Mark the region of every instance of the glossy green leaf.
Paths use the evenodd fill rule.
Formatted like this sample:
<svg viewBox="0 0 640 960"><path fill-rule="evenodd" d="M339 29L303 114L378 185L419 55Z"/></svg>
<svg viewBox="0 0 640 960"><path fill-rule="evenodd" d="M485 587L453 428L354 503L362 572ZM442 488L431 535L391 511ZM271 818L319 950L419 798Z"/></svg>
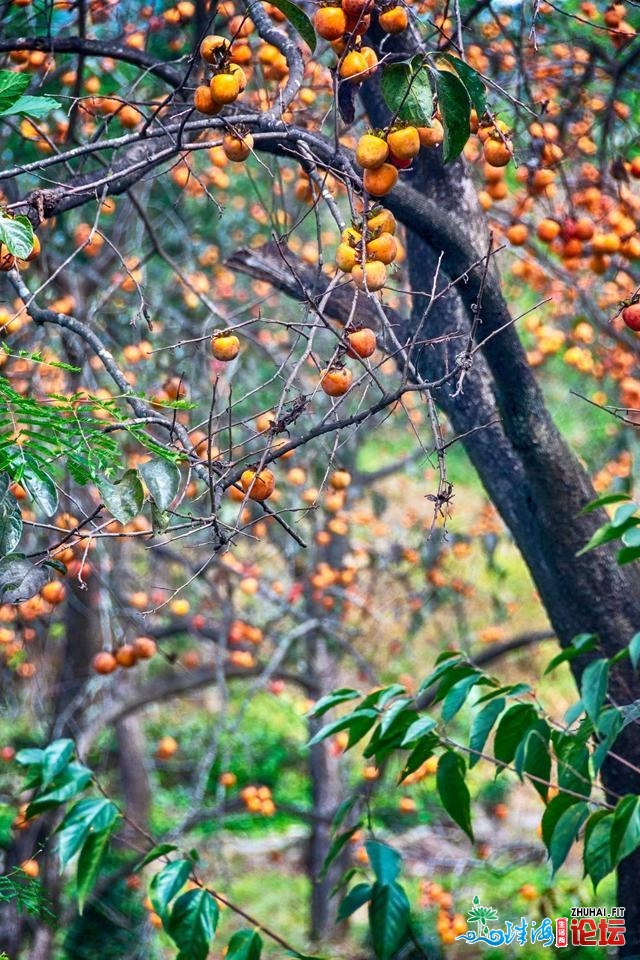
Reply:
<svg viewBox="0 0 640 960"><path fill-rule="evenodd" d="M549 745L550 731L548 724L541 717L531 729L525 739L518 748L515 765L518 773L529 775L531 784L542 799L546 801L551 773L551 753Z"/></svg>
<svg viewBox="0 0 640 960"><path fill-rule="evenodd" d="M353 887L344 898L340 904L337 914L336 921L340 923L349 917L357 910L371 899L373 887L368 883L360 883Z"/></svg>
<svg viewBox="0 0 640 960"><path fill-rule="evenodd" d="M549 847L549 853L552 864L554 874L564 862L584 823L589 815L589 807L586 801L578 801L562 813L555 825Z"/></svg>
<svg viewBox="0 0 640 960"><path fill-rule="evenodd" d="M57 831L57 848L61 869L76 855L89 835L93 833L99 833L111 827L120 816L118 809L112 801L104 798L89 798L79 801L71 808L64 818Z"/></svg>
<svg viewBox="0 0 640 960"><path fill-rule="evenodd" d="M574 659L580 655L589 652L597 647L598 641L597 636L593 634L580 634L573 639L570 646L563 650L551 660L544 671L544 675L548 674L560 664Z"/></svg>
<svg viewBox="0 0 640 960"><path fill-rule="evenodd" d="M621 493L609 493L611 494L606 494L594 500L589 502L586 506L581 509L580 513L585 514L592 512L602 507L621 502L630 500L629 495Z"/></svg>
<svg viewBox="0 0 640 960"><path fill-rule="evenodd" d="M592 550L607 543L620 538L625 531L637 525L639 521L633 518L629 518L623 523L618 526L613 526L609 521L597 529L583 548L577 552L576 556L579 557Z"/></svg>
<svg viewBox="0 0 640 960"><path fill-rule="evenodd" d="M469 768L473 767L480 758L479 754L483 752L486 742L495 722L505 708L506 702L504 696L491 701L475 715L472 723L469 744L470 751Z"/></svg>
<svg viewBox="0 0 640 960"><path fill-rule="evenodd" d="M486 88L482 79L478 73L464 61L458 57L447 53L438 54L436 62L438 64L442 60L446 61L454 70L464 85L466 89L473 106L477 110L478 117L482 117L486 110Z"/></svg>
<svg viewBox="0 0 640 960"><path fill-rule="evenodd" d="M108 826L99 832L91 833L85 839L78 859L76 889L79 913L82 914L84 906L89 895L94 887L102 865L113 830L115 819Z"/></svg>
<svg viewBox="0 0 640 960"><path fill-rule="evenodd" d="M179 892L187 881L193 868L192 860L180 859L171 862L165 866L152 878L149 889L150 899L156 912L162 917L166 916L169 903Z"/></svg>
<svg viewBox="0 0 640 960"><path fill-rule="evenodd" d="M420 57L409 62L395 63L383 66L382 70L381 87L382 95L393 116L400 120L419 126L430 125L433 114L433 97L428 72L424 67Z"/></svg>
<svg viewBox="0 0 640 960"><path fill-rule="evenodd" d="M42 118L61 105L61 102L49 96L35 96L27 95L21 96L9 107L0 111L0 117L4 117L14 115L21 115L36 118Z"/></svg>
<svg viewBox="0 0 640 960"><path fill-rule="evenodd" d="M539 716L532 704L515 704L507 710L502 717L496 730L493 749L495 758L506 764L510 764L514 758L518 745L525 735L529 728L533 726Z"/></svg>
<svg viewBox="0 0 640 960"><path fill-rule="evenodd" d="M470 808L470 797L465 778L466 767L463 758L452 750L448 750L440 757L436 775L436 782L438 793L445 810L473 841Z"/></svg>
<svg viewBox="0 0 640 960"><path fill-rule="evenodd" d="M316 47L316 35L312 22L299 5L289 0L272 0L273 5L283 13L308 46L313 54Z"/></svg>
<svg viewBox="0 0 640 960"><path fill-rule="evenodd" d="M602 658L594 661L585 668L582 675L580 685L582 702L589 717L595 724L606 696L608 681L609 668L608 659Z"/></svg>
<svg viewBox="0 0 640 960"><path fill-rule="evenodd" d="M637 849L640 844L640 797L633 795L629 795L622 798L618 803L615 810L611 830L611 852L612 862L614 866Z"/></svg>
<svg viewBox="0 0 640 960"><path fill-rule="evenodd" d="M436 88L440 112L444 129L444 162L448 163L460 155L470 136L470 121L471 101L466 88L458 76L448 71L438 70L436 74Z"/></svg>
<svg viewBox="0 0 640 960"><path fill-rule="evenodd" d="M0 604L15 603L29 599L39 592L48 579L47 572L40 566L36 566L29 560L19 554L10 554L0 559Z"/></svg>
<svg viewBox="0 0 640 960"><path fill-rule="evenodd" d="M356 699L362 695L357 690L350 688L342 688L331 693L319 699L309 711L306 716L313 717L317 717L321 716L335 706L341 703Z"/></svg>
<svg viewBox="0 0 640 960"><path fill-rule="evenodd" d="M174 844L166 843L162 843L153 847L134 868L132 872L137 872L153 861L178 849L178 847Z"/></svg>
<svg viewBox="0 0 640 960"><path fill-rule="evenodd" d="M141 510L144 500L143 488L136 470L131 469L126 472L118 483L113 484L103 478L97 483L101 499L113 517L121 523L125 524L134 518Z"/></svg>
<svg viewBox="0 0 640 960"><path fill-rule="evenodd" d="M56 740L49 744L44 751L42 761L41 788L43 789L49 785L68 765L74 752L75 746L73 741L65 738Z"/></svg>
<svg viewBox="0 0 640 960"><path fill-rule="evenodd" d="M349 829L335 836L332 841L324 861L319 877L320 881L325 878L331 865L340 854L354 834L361 828L361 824L359 823Z"/></svg>
<svg viewBox="0 0 640 960"><path fill-rule="evenodd" d="M179 949L178 960L205 960L216 932L219 916L219 909L214 897L205 889L192 889L178 897L174 904L170 914L164 923L164 928Z"/></svg>
<svg viewBox="0 0 640 960"><path fill-rule="evenodd" d="M432 718L427 716L423 716L413 722L408 728L401 743L402 747L411 745L433 730L437 726L437 722Z"/></svg>
<svg viewBox="0 0 640 960"><path fill-rule="evenodd" d="M161 511L165 511L174 499L178 491L180 483L180 473L176 464L168 460L151 460L139 466L139 472L157 507Z"/></svg>
<svg viewBox="0 0 640 960"><path fill-rule="evenodd" d="M613 863L611 857L611 829L613 822L613 814L606 811L601 810L592 813L586 824L584 838L584 852L583 856L585 872L592 880L595 892L601 880L613 870Z"/></svg>
<svg viewBox="0 0 640 960"><path fill-rule="evenodd" d="M637 671L640 660L640 633L636 633L630 642L628 646L630 659L634 670Z"/></svg>
<svg viewBox="0 0 640 960"><path fill-rule="evenodd" d="M554 830L561 816L572 806L579 802L577 798L566 794L559 793L548 802L542 817L541 824L542 838L548 852L550 852L550 846Z"/></svg>
<svg viewBox="0 0 640 960"><path fill-rule="evenodd" d="M5 556L13 552L16 548L21 540L23 528L22 514L18 503L12 495L8 493L0 500L0 555Z"/></svg>
<svg viewBox="0 0 640 960"><path fill-rule="evenodd" d="M262 939L257 931L248 929L237 931L230 939L225 956L225 960L260 960L263 943Z"/></svg>
<svg viewBox="0 0 640 960"><path fill-rule="evenodd" d="M399 884L383 885L379 883L374 883L372 890L371 898L369 902L369 922L373 947L377 960L391 960L404 943L407 937L410 914L410 905L405 892Z"/></svg>
<svg viewBox="0 0 640 960"><path fill-rule="evenodd" d="M481 685L486 685L492 682L488 678L484 677L480 674L466 677L454 684L448 692L442 704L442 720L446 723L450 722L467 701L470 692L474 686Z"/></svg>
<svg viewBox="0 0 640 960"><path fill-rule="evenodd" d="M28 218L22 215L11 217L0 214L0 243L4 244L13 256L23 259L29 256L33 249L34 243L33 228Z"/></svg>
<svg viewBox="0 0 640 960"><path fill-rule="evenodd" d="M14 71L0 70L0 114L8 109L18 100L29 85L31 78L29 74L22 73L18 73Z"/></svg>
<svg viewBox="0 0 640 960"><path fill-rule="evenodd" d="M312 737L307 746L311 746L342 730L348 730L349 734L348 747L352 746L365 736L378 719L379 715L374 709L357 710L323 727Z"/></svg>
<svg viewBox="0 0 640 960"><path fill-rule="evenodd" d="M55 808L72 799L88 785L92 778L92 772L83 765L76 763L71 763L64 770L50 785L50 789L43 793L38 795L32 800L27 809L27 816L31 817L50 809Z"/></svg>
<svg viewBox="0 0 640 960"><path fill-rule="evenodd" d="M376 840L370 839L365 844L371 867L377 880L381 884L390 884L394 882L399 875L402 861L402 857L400 853L392 847L387 844Z"/></svg>

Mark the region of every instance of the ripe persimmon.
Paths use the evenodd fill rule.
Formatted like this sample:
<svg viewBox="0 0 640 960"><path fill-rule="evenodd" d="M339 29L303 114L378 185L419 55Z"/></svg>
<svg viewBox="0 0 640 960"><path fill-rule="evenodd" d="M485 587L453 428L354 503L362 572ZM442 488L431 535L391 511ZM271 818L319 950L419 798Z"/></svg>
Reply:
<svg viewBox="0 0 640 960"><path fill-rule="evenodd" d="M216 63L216 58L221 56L230 48L230 42L227 38L217 35L208 35L203 40L200 46L200 55L203 60L210 64Z"/></svg>
<svg viewBox="0 0 640 960"><path fill-rule="evenodd" d="M125 644L117 649L115 656L117 664L122 667L128 669L134 666L137 661L137 655L133 645Z"/></svg>
<svg viewBox="0 0 640 960"><path fill-rule="evenodd" d="M240 480L242 486L249 499L256 501L261 502L269 498L273 493L275 489L275 476L271 470L265 468L257 472L252 469L245 470L242 474Z"/></svg>
<svg viewBox="0 0 640 960"><path fill-rule="evenodd" d="M237 136L231 133L226 133L223 139L223 149L228 159L234 162L243 162L250 156L254 143L253 137L250 133L246 133L241 136Z"/></svg>
<svg viewBox="0 0 640 960"><path fill-rule="evenodd" d="M240 84L238 76L234 73L219 73L211 77L210 86L213 99L218 103L224 105L234 102L238 97L240 90Z"/></svg>
<svg viewBox="0 0 640 960"><path fill-rule="evenodd" d="M347 17L341 6L326 6L317 10L314 17L314 24L318 35L324 39L330 41L334 41L340 39L345 34L347 26Z"/></svg>
<svg viewBox="0 0 640 960"><path fill-rule="evenodd" d="M346 367L335 366L326 369L321 372L320 386L324 393L333 397L344 395L348 390L352 382L353 376L350 370Z"/></svg>
<svg viewBox="0 0 640 960"><path fill-rule="evenodd" d="M635 332L640 332L640 302L629 305L622 310L622 317L623 321L627 327Z"/></svg>
<svg viewBox="0 0 640 960"><path fill-rule="evenodd" d="M353 357L368 358L374 353L377 347L376 336L372 328L364 327L359 330L354 331L347 334L347 339L349 343L348 355Z"/></svg>
<svg viewBox="0 0 640 960"><path fill-rule="evenodd" d="M444 136L444 129L440 120L434 117L431 121L431 126L418 127L417 130L421 146L427 148L437 146L442 143Z"/></svg>
<svg viewBox="0 0 640 960"><path fill-rule="evenodd" d="M336 249L335 262L339 269L346 273L350 273L357 262L357 249L346 243L340 243Z"/></svg>
<svg viewBox="0 0 640 960"><path fill-rule="evenodd" d="M398 248L397 242L392 234L384 232L366 244L366 252L368 256L375 260L381 261L384 265L389 265L396 259Z"/></svg>
<svg viewBox="0 0 640 960"><path fill-rule="evenodd" d="M382 197L391 191L396 184L398 179L398 171L394 165L385 162L380 166L374 169L366 169L364 173L363 180L364 189L373 196L378 197Z"/></svg>
<svg viewBox="0 0 640 960"><path fill-rule="evenodd" d="M386 282L387 276L386 266L380 260L372 260L363 264L356 264L353 269L351 274L356 286L360 289L366 289L373 293L383 288Z"/></svg>
<svg viewBox="0 0 640 960"><path fill-rule="evenodd" d="M92 666L94 672L101 674L108 674L113 672L117 667L117 661L113 654L107 651L101 651L93 657Z"/></svg>
<svg viewBox="0 0 640 960"><path fill-rule="evenodd" d="M388 147L394 157L403 161L415 159L420 149L420 138L417 129L413 126L407 125L396 129L392 129L387 135L387 141Z"/></svg>
<svg viewBox="0 0 640 960"><path fill-rule="evenodd" d="M379 13L378 18L378 22L381 29L390 34L397 34L402 32L408 27L408 17L406 9L402 6L396 5L387 8Z"/></svg>
<svg viewBox="0 0 640 960"><path fill-rule="evenodd" d="M235 334L227 333L221 333L213 336L211 343L211 350L213 355L217 360L227 362L231 361L237 357L240 349L240 340Z"/></svg>
<svg viewBox="0 0 640 960"><path fill-rule="evenodd" d="M389 153L389 147L386 141L381 137L371 133L362 135L358 142L356 150L356 161L365 169L374 169L380 166L387 160Z"/></svg>
<svg viewBox="0 0 640 960"><path fill-rule="evenodd" d="M134 639L133 644L133 649L138 659L150 659L157 653L157 647L156 643L152 638L144 636L139 636Z"/></svg>

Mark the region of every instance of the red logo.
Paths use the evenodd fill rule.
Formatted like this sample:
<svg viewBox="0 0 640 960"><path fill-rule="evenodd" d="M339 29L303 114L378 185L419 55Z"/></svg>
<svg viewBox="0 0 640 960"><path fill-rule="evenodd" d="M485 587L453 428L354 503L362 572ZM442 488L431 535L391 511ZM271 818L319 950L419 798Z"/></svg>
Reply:
<svg viewBox="0 0 640 960"><path fill-rule="evenodd" d="M625 944L625 920L620 918L604 918L584 917L571 919L571 941L574 946L620 946Z"/></svg>
<svg viewBox="0 0 640 960"><path fill-rule="evenodd" d="M556 918L556 947L568 947L568 920L565 916L561 918Z"/></svg>

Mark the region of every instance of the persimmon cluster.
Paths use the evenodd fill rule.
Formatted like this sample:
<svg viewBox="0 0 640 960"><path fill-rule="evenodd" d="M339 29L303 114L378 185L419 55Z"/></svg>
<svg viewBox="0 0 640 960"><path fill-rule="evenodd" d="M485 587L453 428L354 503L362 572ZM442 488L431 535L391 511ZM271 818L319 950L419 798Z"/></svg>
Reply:
<svg viewBox="0 0 640 960"><path fill-rule="evenodd" d="M358 288L373 292L383 289L387 279L387 267L395 261L398 253L398 246L395 236L397 225L392 212L378 206L369 211L365 216L353 221L343 232L335 256L336 264L341 271L350 275Z"/></svg>
<svg viewBox="0 0 640 960"><path fill-rule="evenodd" d="M373 48L362 44L362 38L371 25L372 15L376 15L380 28L391 35L403 32L408 27L408 15L405 7L394 2L380 4L370 0L342 0L320 6L314 17L315 29L319 36L328 41L338 56L337 71L341 79L357 85L377 71L378 57Z"/></svg>
<svg viewBox="0 0 640 960"><path fill-rule="evenodd" d="M194 106L199 112L209 116L216 116L223 107L234 102L247 85L247 77L241 66L230 59L231 40L219 35L207 35L200 44L200 55L209 76L209 82L197 86L194 95Z"/></svg>

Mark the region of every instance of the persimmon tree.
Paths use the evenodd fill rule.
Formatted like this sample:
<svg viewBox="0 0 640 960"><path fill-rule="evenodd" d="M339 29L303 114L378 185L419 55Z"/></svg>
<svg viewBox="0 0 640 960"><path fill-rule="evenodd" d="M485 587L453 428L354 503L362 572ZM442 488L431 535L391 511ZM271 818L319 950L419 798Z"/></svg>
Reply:
<svg viewBox="0 0 640 960"><path fill-rule="evenodd" d="M112 837L123 833L141 856L170 858L151 882L153 912L185 956L206 957L223 897L173 842L157 849L146 828L149 794L140 776L134 715L145 704L214 683L226 703L229 681L297 684L310 699L332 706L338 656L354 658L370 686L377 682L353 640L351 585L366 577L351 540L350 472L365 490L380 479L357 470L356 451L364 433L391 418L436 465L425 539L445 527L453 490L447 475L447 450L460 443L521 552L582 695L587 718L561 742L550 719L530 703L515 703L524 745L516 761L547 803L546 839L557 862L554 812L578 833L588 818L603 843L604 821L590 812L592 781L616 839L605 873L617 869L619 903L627 910L627 954L639 953L640 926L636 891L640 754L635 729L638 604L634 504L624 504L609 523L586 470L553 421L539 380L546 365L562 360L572 384L585 382L584 418L612 415L634 425L640 396L635 354L640 160L635 147L637 67L635 9L622 4L548 3L497 12L489 3L249 2L150 4L33 1L4 5L0 97L3 144L0 223L3 310L0 569L6 669L39 688L41 743L19 754L32 795L19 817L11 864L32 863L34 848L45 842L45 889L58 890L52 832L63 864L80 852L76 887L81 906L92 893ZM391 686L336 723L373 734L371 754L381 766L400 746L417 744L418 770L442 746L439 786L444 806L466 830L471 826L451 797L465 795L461 759L427 716L410 726L437 679L447 721L475 687L496 685L463 657L442 662L416 698ZM383 935L391 910L406 918L394 854L370 842L374 884L351 900L369 903L376 956L392 957L403 938ZM313 875L330 849L328 824L337 812L336 769L315 709L310 767L314 786ZM84 794L92 778L85 756L105 718L117 729L125 803ZM223 816L225 773L214 734L193 789L202 802L214 767L221 775L217 806L196 815ZM590 783L586 794L546 767L576 748L567 765ZM314 886L315 933L327 928L330 881ZM260 955L257 934L235 933L227 957ZM271 813L270 790L257 786L241 798L247 809ZM51 957L52 933L40 923L29 948L31 957ZM8 912L14 953L30 938L13 901ZM167 668L145 684L132 679L160 650ZM160 759L172 756L178 743L168 736L157 746ZM178 659L170 638L199 642ZM514 754L498 740L494 761L511 764ZM619 531L628 552L618 558L612 544ZM53 647L53 623L61 625L62 651ZM405 562L430 564L409 549ZM617 464L595 484L605 490Z"/></svg>

